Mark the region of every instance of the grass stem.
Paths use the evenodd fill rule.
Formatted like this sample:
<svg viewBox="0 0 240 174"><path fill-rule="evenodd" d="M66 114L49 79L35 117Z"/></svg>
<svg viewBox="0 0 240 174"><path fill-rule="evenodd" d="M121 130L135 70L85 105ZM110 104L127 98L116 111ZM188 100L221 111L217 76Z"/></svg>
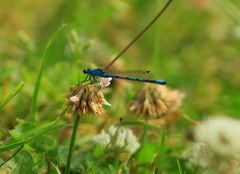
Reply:
<svg viewBox="0 0 240 174"><path fill-rule="evenodd" d="M22 146L18 148L16 152L12 155L5 161L1 164L0 163L0 167L2 167L4 165L14 157L17 153L21 151L24 146L23 144Z"/></svg>
<svg viewBox="0 0 240 174"><path fill-rule="evenodd" d="M32 102L31 107L31 118L32 122L36 122L37 118L36 114L37 108L37 103L39 92L41 85L43 73L47 65L48 59L49 59L48 54L50 50L50 47L52 47L52 43L56 41L59 36L60 32L66 25L64 23L63 25L59 27L55 33L53 33L53 34L47 43L45 50L44 49L43 55L41 61L40 67L37 76L37 78L34 89Z"/></svg>
<svg viewBox="0 0 240 174"><path fill-rule="evenodd" d="M67 163L65 171L65 174L69 174L70 172L71 160L74 146L77 132L80 120L80 117L77 113L75 120L72 133L71 140L68 153Z"/></svg>
<svg viewBox="0 0 240 174"><path fill-rule="evenodd" d="M12 93L8 95L8 97L1 103L0 104L0 112L4 107L4 106L16 96L24 86L24 82L23 81L21 82L20 83Z"/></svg>

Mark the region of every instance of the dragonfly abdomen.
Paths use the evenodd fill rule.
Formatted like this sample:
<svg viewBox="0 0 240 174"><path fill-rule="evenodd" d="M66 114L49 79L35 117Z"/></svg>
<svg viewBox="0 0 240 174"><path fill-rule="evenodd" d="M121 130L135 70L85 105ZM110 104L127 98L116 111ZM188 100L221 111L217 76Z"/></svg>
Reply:
<svg viewBox="0 0 240 174"><path fill-rule="evenodd" d="M163 80L151 80L138 78L132 77L121 76L117 75L107 74L103 74L98 76L107 78L109 77L113 78L122 79L134 81L145 82L150 83L159 84L163 85L167 83Z"/></svg>

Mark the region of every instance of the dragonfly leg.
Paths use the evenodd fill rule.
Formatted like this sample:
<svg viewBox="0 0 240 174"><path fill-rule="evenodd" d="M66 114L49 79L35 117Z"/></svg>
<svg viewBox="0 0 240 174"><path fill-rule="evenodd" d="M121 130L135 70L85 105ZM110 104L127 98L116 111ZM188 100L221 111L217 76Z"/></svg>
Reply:
<svg viewBox="0 0 240 174"><path fill-rule="evenodd" d="M88 74L85 79L79 83L83 83L89 80L90 79L89 76Z"/></svg>
<svg viewBox="0 0 240 174"><path fill-rule="evenodd" d="M98 82L95 76L90 76L89 79L92 84L97 83Z"/></svg>
<svg viewBox="0 0 240 174"><path fill-rule="evenodd" d="M102 89L101 88L101 85L100 87L99 82L95 76L90 76L91 82L92 83L97 84L98 90Z"/></svg>
<svg viewBox="0 0 240 174"><path fill-rule="evenodd" d="M95 76L90 76L90 79L91 83L97 83L98 81Z"/></svg>
<svg viewBox="0 0 240 174"><path fill-rule="evenodd" d="M95 83L99 82L95 76L93 76L93 80Z"/></svg>

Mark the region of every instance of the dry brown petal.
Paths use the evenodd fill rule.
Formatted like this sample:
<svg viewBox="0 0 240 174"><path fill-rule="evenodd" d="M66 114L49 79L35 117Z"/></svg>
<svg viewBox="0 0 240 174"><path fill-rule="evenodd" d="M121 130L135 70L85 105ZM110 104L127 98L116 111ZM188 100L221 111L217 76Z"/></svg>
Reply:
<svg viewBox="0 0 240 174"><path fill-rule="evenodd" d="M110 105L105 99L103 95L99 90L95 84L89 84L85 85L79 85L72 87L70 87L70 92L67 96L67 98L70 100L67 102L68 112L73 113L77 113L80 115L84 115L97 114L99 115L105 113L105 111L102 105L104 104L109 105ZM77 101L75 96L79 97Z"/></svg>
<svg viewBox="0 0 240 174"><path fill-rule="evenodd" d="M184 95L178 91L176 90L171 90L164 86L148 84L145 84L142 89L138 92L133 101L129 103L128 109L138 115L143 115L145 118L152 117L154 118L164 116L162 115L167 115L168 113L177 111L180 106L181 106L182 100Z"/></svg>

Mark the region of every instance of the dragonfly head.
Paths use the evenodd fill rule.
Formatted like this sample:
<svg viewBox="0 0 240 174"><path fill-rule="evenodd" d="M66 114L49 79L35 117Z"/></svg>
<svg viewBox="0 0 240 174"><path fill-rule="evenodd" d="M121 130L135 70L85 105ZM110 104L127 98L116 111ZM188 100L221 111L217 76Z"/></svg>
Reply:
<svg viewBox="0 0 240 174"><path fill-rule="evenodd" d="M89 74L92 70L89 68L85 68L87 69L83 69L83 73L85 74Z"/></svg>

